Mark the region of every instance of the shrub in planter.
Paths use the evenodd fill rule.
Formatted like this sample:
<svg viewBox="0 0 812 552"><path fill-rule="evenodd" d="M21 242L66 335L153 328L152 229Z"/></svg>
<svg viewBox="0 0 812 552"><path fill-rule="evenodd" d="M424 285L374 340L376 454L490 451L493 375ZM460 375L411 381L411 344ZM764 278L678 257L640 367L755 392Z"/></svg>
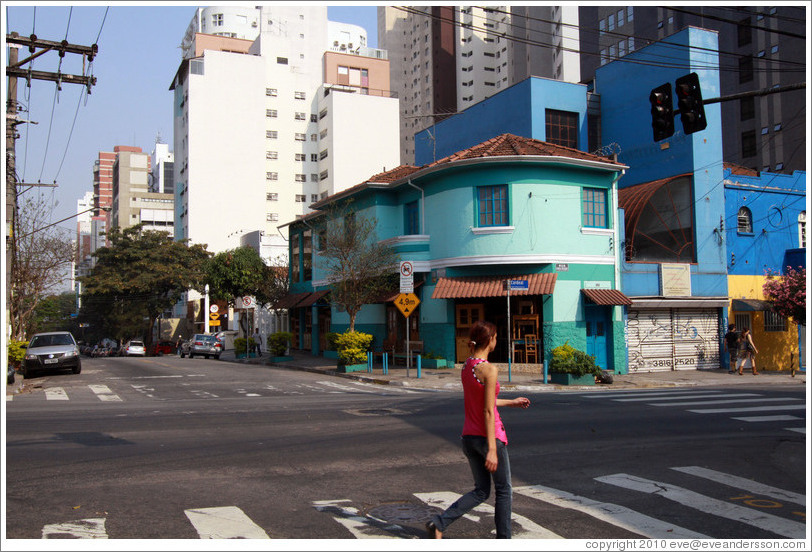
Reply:
<svg viewBox="0 0 812 552"><path fill-rule="evenodd" d="M567 343L552 349L552 358L550 362L549 369L551 373L557 373L570 374L576 377L591 375L595 376L600 375L601 370L595 363L594 357L572 347Z"/></svg>
<svg viewBox="0 0 812 552"><path fill-rule="evenodd" d="M246 338L235 338L234 343L235 355L246 355ZM249 351L253 350L255 343L254 338L249 338L247 342Z"/></svg>
<svg viewBox="0 0 812 552"><path fill-rule="evenodd" d="M9 365L13 366L15 369L19 367L25 355L26 349L28 342L24 341L8 340L8 346L7 357Z"/></svg>
<svg viewBox="0 0 812 552"><path fill-rule="evenodd" d="M278 332L268 336L267 341L267 346L272 356L280 357L284 355L290 342L293 338L293 334L290 332Z"/></svg>
<svg viewBox="0 0 812 552"><path fill-rule="evenodd" d="M367 360L367 352L373 340L373 335L355 331L352 332L348 331L339 335L335 340L337 345L339 364L346 365L366 364Z"/></svg>

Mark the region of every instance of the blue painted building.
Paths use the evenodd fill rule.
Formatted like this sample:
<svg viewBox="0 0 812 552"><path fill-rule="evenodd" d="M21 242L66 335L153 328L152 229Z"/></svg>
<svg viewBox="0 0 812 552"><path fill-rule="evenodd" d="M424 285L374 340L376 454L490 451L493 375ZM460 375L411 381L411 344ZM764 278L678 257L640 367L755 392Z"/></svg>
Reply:
<svg viewBox="0 0 812 552"><path fill-rule="evenodd" d="M504 134L421 167L399 167L313 205L317 212L290 224L291 294L281 305L291 309L296 345L317 355L326 330L341 331L348 327L348 316L337 307L319 307L329 289L329 276L319 255L318 230L328 224L341 224L341 220L330 220L330 207L352 200L355 216L377 219L377 238L391 245L403 260L412 262L415 272L415 292L422 303L408 319L410 340L421 342L422 351L460 362L468 355L468 333L475 320L486 319L497 324L500 340L492 361L537 364L548 358L551 349L566 342L595 356L602 368L625 372L623 306L630 302L617 288L618 266L617 182L626 166L610 159L515 135ZM391 302L399 290L393 289L392 296L364 307L356 320L356 329L373 334L375 349L403 349L406 321ZM506 279L526 279L528 289L510 292L511 319L508 324L508 296L504 286ZM510 356L511 339L517 350Z"/></svg>

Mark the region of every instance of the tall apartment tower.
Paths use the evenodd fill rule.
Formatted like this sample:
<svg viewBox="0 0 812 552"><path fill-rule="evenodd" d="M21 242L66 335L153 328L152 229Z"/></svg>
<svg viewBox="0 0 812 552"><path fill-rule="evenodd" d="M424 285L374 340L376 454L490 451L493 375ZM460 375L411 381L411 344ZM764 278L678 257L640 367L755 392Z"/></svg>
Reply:
<svg viewBox="0 0 812 552"><path fill-rule="evenodd" d="M580 78L578 55L579 26L577 8L572 6L497 6L485 7L467 6L447 7L416 6L412 7L378 7L378 33L380 46L389 52L392 87L401 99L401 162L414 164L414 134L441 120L449 114L462 111L504 89L531 76L578 82Z"/></svg>
<svg viewBox="0 0 812 552"><path fill-rule="evenodd" d="M78 283L77 278L87 275L92 265L91 232L92 234L92 218L93 216L91 211L94 207L94 195L92 191L88 191L77 202L75 253L72 270L71 289L77 290Z"/></svg>
<svg viewBox="0 0 812 552"><path fill-rule="evenodd" d="M168 144L162 143L158 134L154 148L151 154L151 168L149 184L149 191L156 193L161 193L174 194L174 154L170 152Z"/></svg>
<svg viewBox="0 0 812 552"><path fill-rule="evenodd" d="M118 152L113 168L113 203L111 215L111 226L123 229L139 224L143 225L144 230L161 230L173 234L174 216L173 194L150 192L149 181L151 157L138 148L131 148L131 151Z"/></svg>
<svg viewBox="0 0 812 552"><path fill-rule="evenodd" d="M578 7L582 29L596 29L597 32L581 32L581 71L585 82L593 78L597 67L623 56L653 41L663 40L687 26L695 26L718 31L719 43L721 96L764 90L805 81L807 44L806 39L806 12L803 6L780 5L771 7L753 6L691 6L676 8L639 5L624 7L599 6ZM761 171L790 173L795 170L806 170L806 104L808 93L805 89L721 102L724 160ZM647 97L649 91L639 91L642 97Z"/></svg>
<svg viewBox="0 0 812 552"><path fill-rule="evenodd" d="M209 251L218 252L241 246L241 236L259 231L284 254L288 247L279 227L309 212L309 205L324 196L364 181L384 165L391 168L398 164L397 142L384 139L387 131L397 137L397 99L390 97L388 79L379 79L387 53L367 47L365 31L359 26L328 22L326 7L264 5L256 8L241 6L217 6L198 9L183 40L184 57L169 88L174 91L174 132L175 238L207 244ZM325 79L325 64L336 70L333 80ZM335 52L340 61L325 58L325 52Z"/></svg>

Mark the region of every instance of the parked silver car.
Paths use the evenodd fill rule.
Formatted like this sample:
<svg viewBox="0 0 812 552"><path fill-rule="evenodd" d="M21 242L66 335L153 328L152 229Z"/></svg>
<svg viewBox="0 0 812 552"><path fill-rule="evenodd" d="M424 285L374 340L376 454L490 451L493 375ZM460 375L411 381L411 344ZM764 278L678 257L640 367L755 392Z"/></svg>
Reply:
<svg viewBox="0 0 812 552"><path fill-rule="evenodd" d="M186 341L181 345L180 354L181 358L187 355L192 358L196 355L207 358L212 357L218 360L222 349L222 345L219 339L215 335L201 334L195 334L190 340Z"/></svg>
<svg viewBox="0 0 812 552"><path fill-rule="evenodd" d="M143 342L139 340L131 340L126 343L121 349L119 353L120 356L146 356L146 350Z"/></svg>
<svg viewBox="0 0 812 552"><path fill-rule="evenodd" d="M22 374L24 378L30 378L37 372L47 370L54 370L71 369L75 375L81 373L81 360L78 345L70 332L48 332L34 335L29 342L22 364Z"/></svg>

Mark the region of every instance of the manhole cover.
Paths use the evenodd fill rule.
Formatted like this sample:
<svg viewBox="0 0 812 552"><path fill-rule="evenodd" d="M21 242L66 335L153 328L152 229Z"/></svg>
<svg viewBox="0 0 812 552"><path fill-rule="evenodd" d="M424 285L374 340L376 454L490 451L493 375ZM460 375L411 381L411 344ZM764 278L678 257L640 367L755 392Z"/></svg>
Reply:
<svg viewBox="0 0 812 552"><path fill-rule="evenodd" d="M417 523L422 524L428 521L433 516L441 512L441 510L435 507L423 505L417 505L406 503L399 503L395 504L387 504L368 510L367 514L372 517L391 523L404 523L402 524Z"/></svg>
<svg viewBox="0 0 812 552"><path fill-rule="evenodd" d="M355 415L362 416L376 416L399 415L406 414L406 412L404 411L392 408L370 408L366 409L356 409L346 410L345 412Z"/></svg>

